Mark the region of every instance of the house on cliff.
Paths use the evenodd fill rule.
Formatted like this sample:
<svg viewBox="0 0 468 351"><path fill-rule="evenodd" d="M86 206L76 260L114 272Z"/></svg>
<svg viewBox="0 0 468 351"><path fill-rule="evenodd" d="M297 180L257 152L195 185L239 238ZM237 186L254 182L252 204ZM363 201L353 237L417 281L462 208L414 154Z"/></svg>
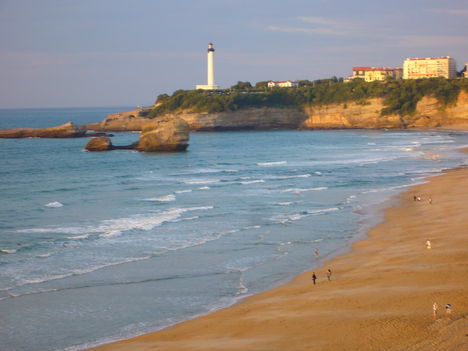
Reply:
<svg viewBox="0 0 468 351"><path fill-rule="evenodd" d="M267 84L268 88L280 87L282 88L293 87L297 87L299 86L298 82L288 80L286 81L269 81Z"/></svg>

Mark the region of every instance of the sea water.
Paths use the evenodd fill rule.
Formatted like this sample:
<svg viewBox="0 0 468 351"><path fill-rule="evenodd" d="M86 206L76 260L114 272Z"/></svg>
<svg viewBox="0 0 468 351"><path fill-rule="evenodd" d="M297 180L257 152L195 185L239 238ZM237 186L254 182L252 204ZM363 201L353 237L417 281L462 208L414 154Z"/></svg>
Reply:
<svg viewBox="0 0 468 351"><path fill-rule="evenodd" d="M467 159L454 149L467 145L467 134L463 132L425 131L349 130L345 131L276 131L191 133L188 152L152 154L123 150L99 153L84 152L87 139L0 139L0 340L3 351L77 350L163 328L195 316L230 305L244 297L283 283L296 274L319 265L322 260L344 250L364 232L370 208L411 185L423 182L425 177L439 174L443 169L461 166ZM106 114L125 108L0 110L0 128L54 126L71 120L78 124L100 121ZM115 145L127 145L139 139L136 133L118 133L112 138ZM314 257L314 248L319 248L320 259Z"/></svg>

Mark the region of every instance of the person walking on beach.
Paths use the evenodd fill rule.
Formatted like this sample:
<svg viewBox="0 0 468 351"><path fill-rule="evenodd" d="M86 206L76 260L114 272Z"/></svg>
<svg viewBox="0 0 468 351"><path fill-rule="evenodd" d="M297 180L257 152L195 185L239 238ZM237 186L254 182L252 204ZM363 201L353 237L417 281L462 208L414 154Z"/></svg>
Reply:
<svg viewBox="0 0 468 351"><path fill-rule="evenodd" d="M426 247L427 249L431 249L431 243L428 239L426 242Z"/></svg>
<svg viewBox="0 0 468 351"><path fill-rule="evenodd" d="M432 197L429 197L428 201L430 205L431 203L432 205Z"/></svg>
<svg viewBox="0 0 468 351"><path fill-rule="evenodd" d="M451 318L452 311L452 307L451 304L447 304L445 305L446 313L446 318L449 319Z"/></svg>
<svg viewBox="0 0 468 351"><path fill-rule="evenodd" d="M319 252L318 248L315 248L314 253L314 254L316 258L319 258Z"/></svg>
<svg viewBox="0 0 468 351"><path fill-rule="evenodd" d="M314 286L316 283L317 277L314 271L312 275L312 279Z"/></svg>
<svg viewBox="0 0 468 351"><path fill-rule="evenodd" d="M328 269L327 274L328 281L331 281L332 273L331 269Z"/></svg>
<svg viewBox="0 0 468 351"><path fill-rule="evenodd" d="M438 305L435 301L433 304L433 319L436 319L437 315L438 307Z"/></svg>

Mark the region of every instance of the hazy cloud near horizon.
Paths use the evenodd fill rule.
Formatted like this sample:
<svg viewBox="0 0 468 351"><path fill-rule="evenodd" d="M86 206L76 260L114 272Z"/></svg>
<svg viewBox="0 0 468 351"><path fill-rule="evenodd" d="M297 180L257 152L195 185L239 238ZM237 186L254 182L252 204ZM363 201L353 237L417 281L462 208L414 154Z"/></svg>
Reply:
<svg viewBox="0 0 468 351"><path fill-rule="evenodd" d="M215 44L216 82L222 87L228 87L239 81L314 79L350 75L352 66L400 66L406 57L454 56L459 71L468 59L468 2L464 0L396 0L390 5L372 0L353 1L291 0L287 2L266 0L174 0L170 2L149 0L68 0L0 0L0 108L21 107L44 107L148 105L153 103L157 95L165 92L170 93L177 89L192 89L194 84L206 84L206 44L211 41Z"/></svg>

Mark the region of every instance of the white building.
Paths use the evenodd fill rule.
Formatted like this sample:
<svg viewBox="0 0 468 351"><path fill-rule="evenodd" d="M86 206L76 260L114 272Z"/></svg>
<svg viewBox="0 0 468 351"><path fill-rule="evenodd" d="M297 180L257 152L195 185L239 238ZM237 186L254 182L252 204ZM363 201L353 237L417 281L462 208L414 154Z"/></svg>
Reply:
<svg viewBox="0 0 468 351"><path fill-rule="evenodd" d="M207 84L205 85L196 85L195 89L212 90L220 89L219 88L219 86L215 84L214 73L214 51L215 51L214 47L212 43L208 43L207 62Z"/></svg>
<svg viewBox="0 0 468 351"><path fill-rule="evenodd" d="M443 57L414 58L409 58L404 61L403 68L403 79L409 79L432 78L436 77L455 78L456 76L456 64L454 59L449 56Z"/></svg>
<svg viewBox="0 0 468 351"><path fill-rule="evenodd" d="M269 81L267 85L269 88L280 87L298 87L298 82L288 80L286 81Z"/></svg>

